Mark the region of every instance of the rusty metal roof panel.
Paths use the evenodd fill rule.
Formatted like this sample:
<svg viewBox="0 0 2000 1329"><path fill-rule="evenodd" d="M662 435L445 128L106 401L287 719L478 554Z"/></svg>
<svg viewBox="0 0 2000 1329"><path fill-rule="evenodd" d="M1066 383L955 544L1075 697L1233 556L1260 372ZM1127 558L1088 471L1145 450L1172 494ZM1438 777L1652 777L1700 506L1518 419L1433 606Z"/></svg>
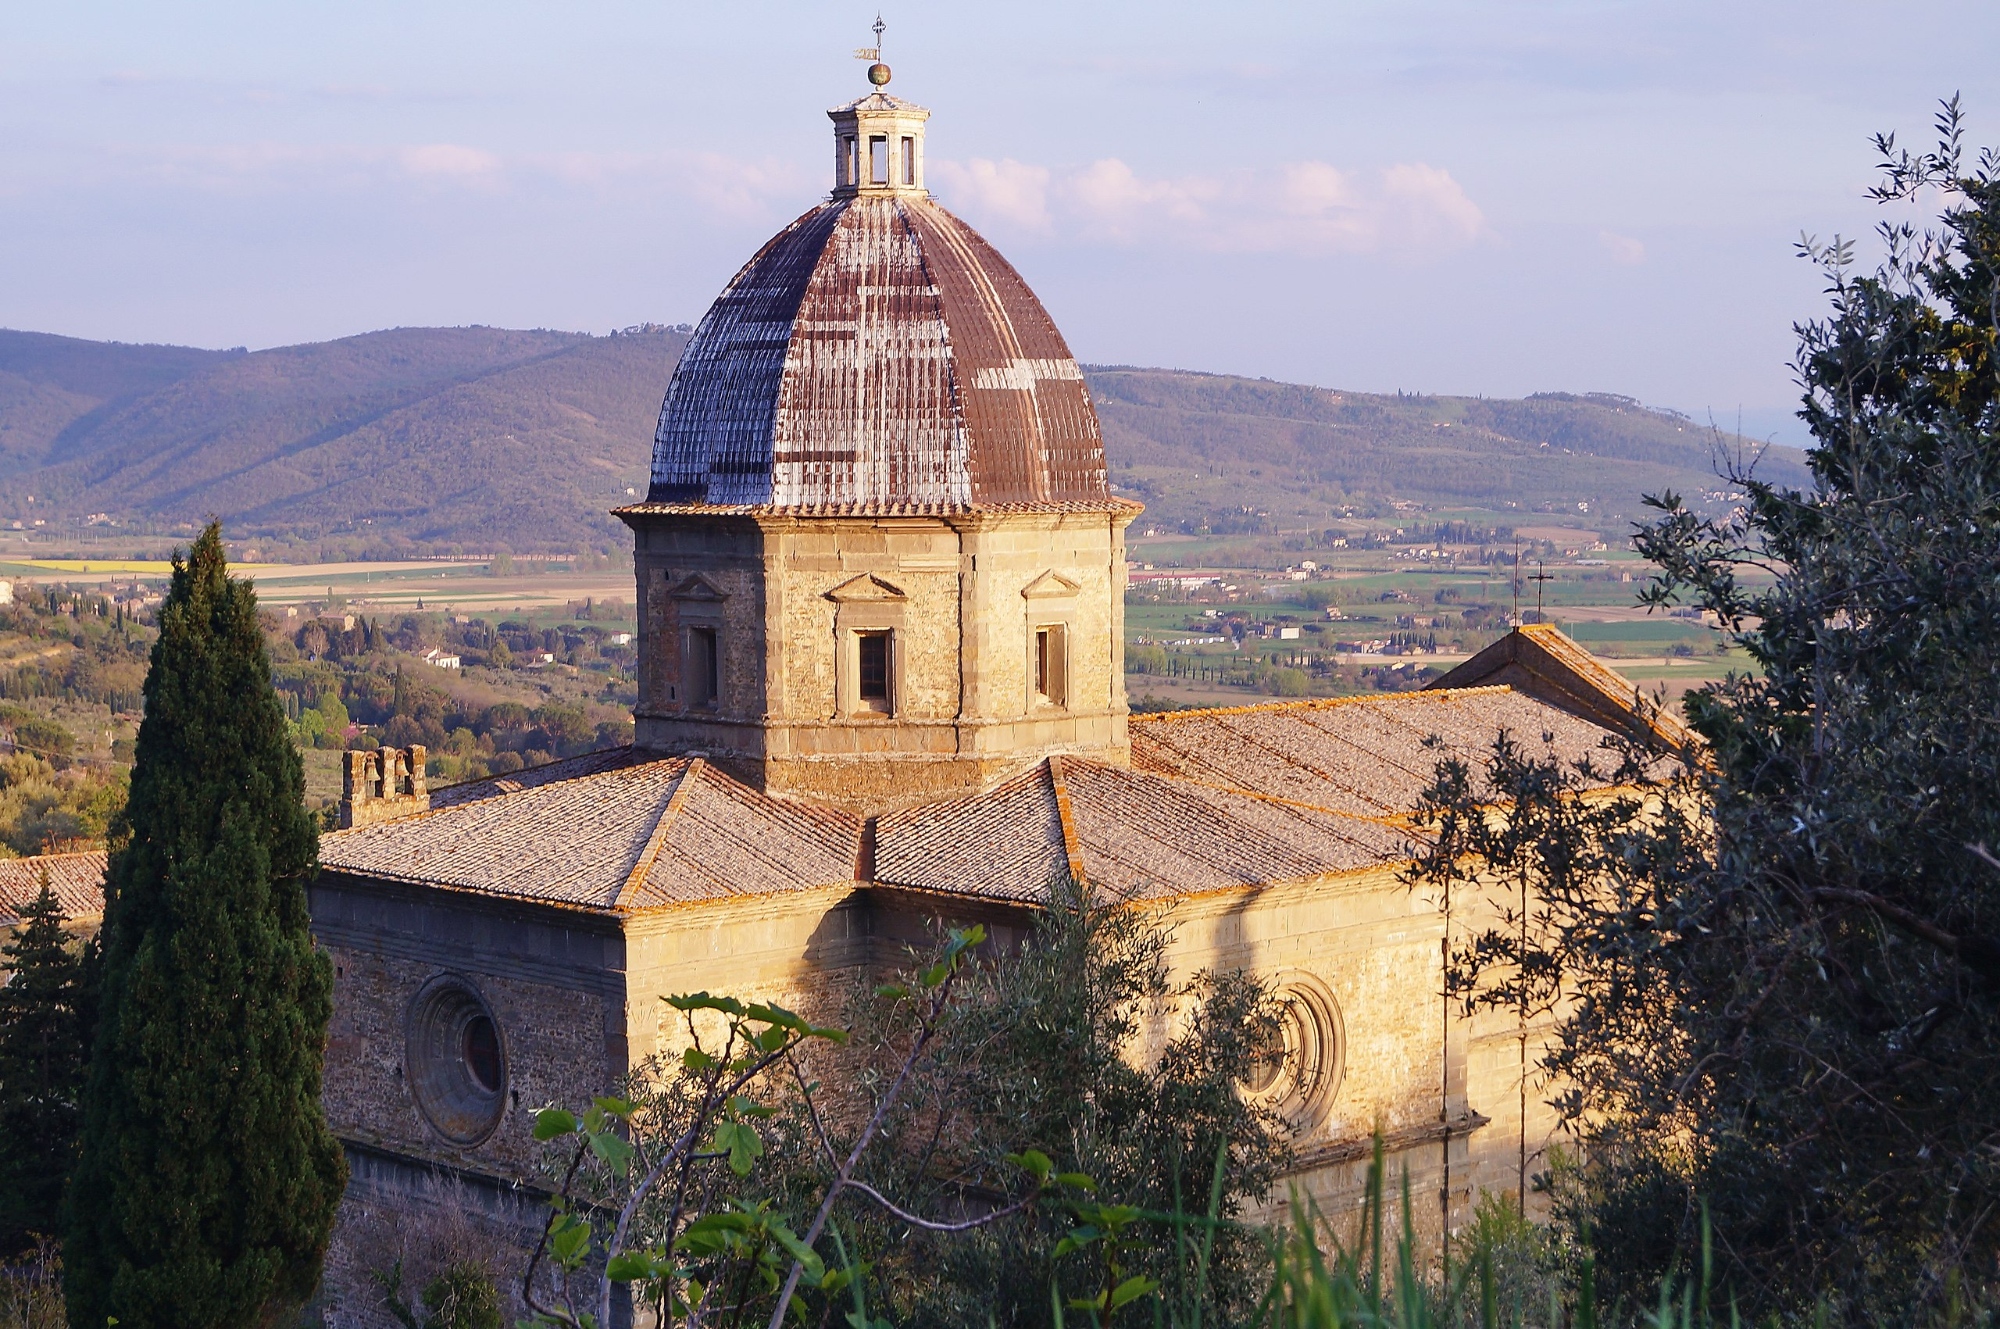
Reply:
<svg viewBox="0 0 2000 1329"><path fill-rule="evenodd" d="M687 345L667 390L656 435L649 498L654 501L753 503L770 501L771 427L799 305L843 208L829 203L806 213L763 247L733 279L711 307Z"/></svg>
<svg viewBox="0 0 2000 1329"><path fill-rule="evenodd" d="M924 197L860 197L824 203L771 241L726 288L693 336L663 402L648 500L633 513L663 504L745 508L964 511L1015 505L1109 504L1102 440L1080 371L1049 316L1014 269L969 227Z"/></svg>

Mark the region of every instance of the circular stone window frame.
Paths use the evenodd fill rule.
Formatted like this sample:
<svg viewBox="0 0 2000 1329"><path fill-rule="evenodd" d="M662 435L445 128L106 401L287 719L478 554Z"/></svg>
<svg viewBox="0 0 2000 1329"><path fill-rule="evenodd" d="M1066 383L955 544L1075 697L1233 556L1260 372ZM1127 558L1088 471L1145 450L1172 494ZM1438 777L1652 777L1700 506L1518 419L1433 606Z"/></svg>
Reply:
<svg viewBox="0 0 2000 1329"><path fill-rule="evenodd" d="M1344 1078L1346 1039L1341 1007L1328 985L1314 974L1289 969L1271 978L1274 995L1286 1004L1283 1059L1276 1075L1262 1089L1244 1089L1246 1100L1286 1118L1303 1135L1326 1122Z"/></svg>
<svg viewBox="0 0 2000 1329"><path fill-rule="evenodd" d="M504 1032L487 999L469 979L454 973L441 973L428 980L411 1000L405 1020L405 1078L418 1109L431 1128L452 1143L464 1146L476 1145L491 1137L504 1119L509 1099L511 1061ZM491 1089L480 1080L465 1057L468 1032L474 1020L485 1019L491 1029L498 1058L499 1084Z"/></svg>

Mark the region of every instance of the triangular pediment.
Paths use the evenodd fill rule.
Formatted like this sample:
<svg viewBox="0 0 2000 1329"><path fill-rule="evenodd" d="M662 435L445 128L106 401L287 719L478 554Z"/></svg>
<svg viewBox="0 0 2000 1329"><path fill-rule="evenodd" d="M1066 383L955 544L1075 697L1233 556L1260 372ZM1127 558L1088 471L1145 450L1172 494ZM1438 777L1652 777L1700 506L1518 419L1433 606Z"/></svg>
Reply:
<svg viewBox="0 0 2000 1329"><path fill-rule="evenodd" d="M826 592L826 597L839 603L900 602L907 598L902 590L871 574L860 574Z"/></svg>
<svg viewBox="0 0 2000 1329"><path fill-rule="evenodd" d="M1046 571L1022 589L1021 594L1028 599L1055 599L1074 598L1079 592L1079 585L1052 571Z"/></svg>
<svg viewBox="0 0 2000 1329"><path fill-rule="evenodd" d="M675 585L669 593L672 598L679 601L718 602L725 600L728 595L698 574L691 574Z"/></svg>

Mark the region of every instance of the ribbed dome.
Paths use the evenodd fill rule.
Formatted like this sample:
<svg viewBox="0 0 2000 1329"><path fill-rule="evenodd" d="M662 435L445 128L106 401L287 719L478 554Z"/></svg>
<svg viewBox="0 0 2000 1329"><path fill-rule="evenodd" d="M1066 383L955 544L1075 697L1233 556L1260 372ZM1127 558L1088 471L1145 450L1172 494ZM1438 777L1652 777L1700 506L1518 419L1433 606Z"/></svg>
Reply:
<svg viewBox="0 0 2000 1329"><path fill-rule="evenodd" d="M1016 271L970 227L918 192L838 197L810 211L769 242L730 283L693 334L666 393L656 438L648 502L677 504L961 508L1013 504L1110 504L1100 430L1079 369L1049 316Z"/></svg>

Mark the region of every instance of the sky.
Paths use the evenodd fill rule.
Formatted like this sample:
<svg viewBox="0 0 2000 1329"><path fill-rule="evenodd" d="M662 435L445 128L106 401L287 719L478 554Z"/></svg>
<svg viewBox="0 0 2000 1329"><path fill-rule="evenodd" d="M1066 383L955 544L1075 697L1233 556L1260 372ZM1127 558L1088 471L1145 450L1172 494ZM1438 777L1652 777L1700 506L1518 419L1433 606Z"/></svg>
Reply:
<svg viewBox="0 0 2000 1329"><path fill-rule="evenodd" d="M1793 324L1824 312L1823 275L1793 254L1800 234L1865 236L1890 213L1868 200L1877 130L1926 147L1939 98L1964 94L1974 143L2000 143L2000 4L1977 2L1408 0L1331 3L902 3L883 5L892 92L929 107L929 185L1023 271L1082 360L1243 374L1347 389L1517 396L1536 391L1610 391L1794 442ZM399 326L480 324L604 331L641 322L693 323L757 246L831 187L830 107L861 95L873 3L445 0L35 4L0 0L0 326L100 339L260 348Z"/></svg>

